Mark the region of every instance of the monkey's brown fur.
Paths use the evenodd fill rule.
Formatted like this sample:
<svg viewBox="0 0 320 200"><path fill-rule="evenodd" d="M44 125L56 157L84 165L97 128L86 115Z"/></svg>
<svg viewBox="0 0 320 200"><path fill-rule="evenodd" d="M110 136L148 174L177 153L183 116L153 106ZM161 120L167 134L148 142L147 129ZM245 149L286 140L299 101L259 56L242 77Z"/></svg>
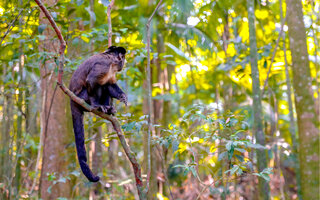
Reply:
<svg viewBox="0 0 320 200"><path fill-rule="evenodd" d="M124 58L126 51L124 48L120 47L110 46L106 52L95 55L84 61L74 73L70 82L69 89L79 97L83 99L95 109L99 109L108 114L113 114L116 112L111 103L111 98L116 98L127 105L127 96L119 87L116 83L116 73L122 70L124 64L125 58ZM78 158L81 169L84 174L91 182L95 182L99 181L99 177L94 175L87 164L86 149L85 150L84 138L83 115L86 110L75 102L71 101L71 107L74 132Z"/></svg>

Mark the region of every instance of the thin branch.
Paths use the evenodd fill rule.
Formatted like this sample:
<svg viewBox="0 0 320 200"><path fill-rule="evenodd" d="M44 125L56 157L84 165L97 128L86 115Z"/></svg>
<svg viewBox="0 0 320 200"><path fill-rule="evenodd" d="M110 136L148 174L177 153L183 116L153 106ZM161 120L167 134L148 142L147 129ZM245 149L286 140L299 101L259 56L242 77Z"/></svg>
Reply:
<svg viewBox="0 0 320 200"><path fill-rule="evenodd" d="M164 173L165 181L169 190L170 196L172 200L174 199L171 189L171 185L170 185L168 177L166 172L165 163L164 163L165 161L160 148L158 147L160 146L156 146L157 149L160 157L161 158L162 170L163 175Z"/></svg>
<svg viewBox="0 0 320 200"><path fill-rule="evenodd" d="M7 30L1 40L0 45L0 47L5 38L13 28L14 27L14 23L15 23L22 13L24 9L23 9L19 11L19 13L15 18L10 24Z"/></svg>
<svg viewBox="0 0 320 200"><path fill-rule="evenodd" d="M40 0L34 0L38 5L47 18L54 29L59 39L60 43L60 48L59 55L60 53L59 68L58 79L57 83L63 92L67 94L73 101L77 103L90 112L92 112L97 115L105 119L109 120L112 124L117 134L125 152L133 168L136 181L136 185L140 199L145 199L145 194L143 190L143 185L141 173L141 168L136 158L134 153L131 151L130 147L126 141L124 136L122 132L120 124L116 117L111 116L93 109L93 108L82 99L78 97L63 84L62 80L64 61L64 52L66 45L65 41L62 35L60 30L57 26L51 15L45 7Z"/></svg>
<svg viewBox="0 0 320 200"><path fill-rule="evenodd" d="M267 77L264 83L263 89L262 89L261 93L261 97L262 97L265 91L265 89L268 83L269 75L271 71L272 63L273 65L274 59L277 51L278 45L279 47L279 42L282 36L284 25L286 20L286 16L285 18L282 22L281 25L281 29L279 35L277 39L275 48L274 49L270 65L267 73Z"/></svg>
<svg viewBox="0 0 320 200"><path fill-rule="evenodd" d="M153 110L151 94L151 89L152 91L151 84L151 79L150 60L150 43L151 37L150 28L150 24L153 18L153 17L160 6L162 2L162 0L159 0L159 1L155 9L152 14L149 18L146 25L147 35L147 66L146 70L147 80L147 89L149 117L148 118L148 160L147 179L145 191L147 193L149 190L149 186L151 171L151 132L153 125Z"/></svg>
<svg viewBox="0 0 320 200"><path fill-rule="evenodd" d="M112 46L112 29L111 14L111 10L115 0L112 0L108 6L107 14L108 20L108 47Z"/></svg>

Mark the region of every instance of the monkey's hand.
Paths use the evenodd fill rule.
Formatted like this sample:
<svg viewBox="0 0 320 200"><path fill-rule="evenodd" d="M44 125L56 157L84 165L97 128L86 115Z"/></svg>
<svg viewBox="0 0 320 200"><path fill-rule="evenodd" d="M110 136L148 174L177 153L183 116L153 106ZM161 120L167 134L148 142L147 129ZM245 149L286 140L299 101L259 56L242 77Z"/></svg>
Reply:
<svg viewBox="0 0 320 200"><path fill-rule="evenodd" d="M122 102L127 106L128 101L127 96L125 93L122 93L119 98L120 102Z"/></svg>

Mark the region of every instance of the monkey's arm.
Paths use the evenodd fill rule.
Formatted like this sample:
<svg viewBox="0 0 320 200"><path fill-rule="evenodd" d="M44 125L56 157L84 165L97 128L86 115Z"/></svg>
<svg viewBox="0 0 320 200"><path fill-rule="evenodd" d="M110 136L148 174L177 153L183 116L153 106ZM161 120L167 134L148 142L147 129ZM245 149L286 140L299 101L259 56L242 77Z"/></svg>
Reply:
<svg viewBox="0 0 320 200"><path fill-rule="evenodd" d="M126 103L124 104L127 105L127 96L121 89L117 84L109 84L108 83L107 88L111 97L120 100L120 102Z"/></svg>

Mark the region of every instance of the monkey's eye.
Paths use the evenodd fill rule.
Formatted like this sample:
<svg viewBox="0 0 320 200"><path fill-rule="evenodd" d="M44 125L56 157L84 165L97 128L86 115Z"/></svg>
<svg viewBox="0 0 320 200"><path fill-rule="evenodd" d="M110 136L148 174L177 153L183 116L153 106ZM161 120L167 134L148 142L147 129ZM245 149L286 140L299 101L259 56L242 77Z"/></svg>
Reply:
<svg viewBox="0 0 320 200"><path fill-rule="evenodd" d="M124 60L124 54L120 53L119 56L119 60Z"/></svg>

